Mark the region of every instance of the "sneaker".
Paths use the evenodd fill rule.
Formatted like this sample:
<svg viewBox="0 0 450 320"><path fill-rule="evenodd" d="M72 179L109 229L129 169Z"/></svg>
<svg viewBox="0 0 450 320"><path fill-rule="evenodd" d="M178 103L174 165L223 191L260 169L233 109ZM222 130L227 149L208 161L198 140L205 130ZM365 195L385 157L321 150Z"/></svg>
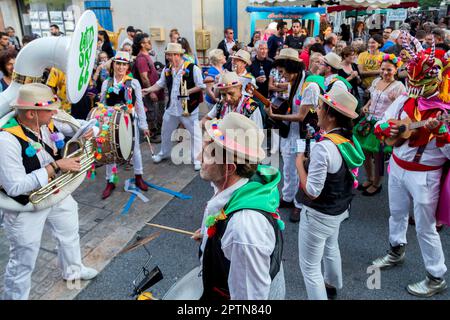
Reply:
<svg viewBox="0 0 450 320"><path fill-rule="evenodd" d="M153 163L159 163L163 160L165 159L161 154L157 154L153 156L152 157Z"/></svg>
<svg viewBox="0 0 450 320"><path fill-rule="evenodd" d="M81 275L80 279L83 280L90 280L94 278L98 275L98 271L92 268L87 267L83 267L81 271Z"/></svg>
<svg viewBox="0 0 450 320"><path fill-rule="evenodd" d="M73 281L78 279L86 281L94 278L98 275L98 271L92 268L87 267L83 266L80 273L77 272L73 274L68 278L64 278L65 281Z"/></svg>
<svg viewBox="0 0 450 320"><path fill-rule="evenodd" d="M394 247L391 246L391 248L388 252L388 254L373 261L372 264L373 265L381 269L388 269L397 265L401 265L404 261L405 255L405 246L404 244Z"/></svg>
<svg viewBox="0 0 450 320"><path fill-rule="evenodd" d="M194 170L196 171L200 171L201 169L201 164L194 164Z"/></svg>
<svg viewBox="0 0 450 320"><path fill-rule="evenodd" d="M406 289L411 294L418 297L430 297L434 295L442 292L447 289L447 284L444 278L436 278L427 273L426 278L419 282L412 284L408 285Z"/></svg>

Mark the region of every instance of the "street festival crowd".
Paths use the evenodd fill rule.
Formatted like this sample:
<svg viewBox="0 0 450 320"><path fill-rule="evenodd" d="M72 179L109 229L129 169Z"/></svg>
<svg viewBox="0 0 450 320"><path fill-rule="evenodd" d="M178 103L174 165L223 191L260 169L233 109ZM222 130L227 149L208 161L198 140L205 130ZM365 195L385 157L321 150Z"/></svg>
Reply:
<svg viewBox="0 0 450 320"><path fill-rule="evenodd" d="M62 158L60 151L74 129L52 117L63 111L85 124L94 105L100 110L95 117L111 118L117 104L133 111L134 135L161 144L159 152L152 156L154 166L170 159L173 131L183 127L190 134L192 165L214 189L214 197L207 203L202 224L192 238L199 242L203 287L202 300L252 299L285 299L285 281L282 262L283 232L286 223L299 223L298 249L299 263L309 299L335 299L343 284L342 262L338 242L340 225L349 215L352 197L379 197L383 186L388 184L389 206L389 247L386 256L373 257L373 266L386 269L402 264L406 258L408 225L414 225L424 264L423 278L405 287L410 294L420 297L430 297L446 290L446 267L439 232L446 225L450 225L449 201L450 197L448 112L450 108L450 34L448 17L433 23L410 17L396 29L391 27L370 32L363 21L357 21L353 26L342 24L337 34L325 16L321 22L319 35L314 38L300 20L276 21L277 26L255 31L245 43L235 40L233 28L224 29L224 39L208 53L208 67L202 69L182 30L172 29L165 51L165 61L156 62L150 35L129 25L127 37L114 51L107 32L99 30L96 62L89 87L80 102L72 104L66 99L65 74L56 68L47 69L42 84L24 84L11 105L17 112L2 128L0 134L0 192L24 206L31 191L44 186L61 172L81 170L80 158ZM63 279L93 279L98 272L82 264L78 231L78 209L74 199L69 195L50 207L32 212L3 207L1 224L10 244L10 255L4 278L4 299L27 299L44 225L48 221L58 244L58 253ZM36 38L28 35L20 41L11 27L0 33L0 92L11 84L17 52ZM113 196L118 183L119 169L134 170L136 187L146 192L140 146L135 143L132 160L119 165L111 162L107 166L104 190L98 197L104 199ZM104 125L97 125L85 133L85 138L104 144ZM282 168L260 164L265 158L279 152L282 157ZM200 118L199 106L205 103L209 111ZM289 216L281 217L277 208L288 208ZM55 24L51 36L62 36ZM94 164L87 174L92 178L96 175ZM101 149L94 152L96 160L102 159ZM365 171L364 180L358 175L358 169Z"/></svg>

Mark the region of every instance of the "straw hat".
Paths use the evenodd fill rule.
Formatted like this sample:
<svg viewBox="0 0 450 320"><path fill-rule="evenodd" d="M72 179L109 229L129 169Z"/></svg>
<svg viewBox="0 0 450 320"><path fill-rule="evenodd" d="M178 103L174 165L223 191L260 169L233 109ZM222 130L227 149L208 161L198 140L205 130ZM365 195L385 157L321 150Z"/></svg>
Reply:
<svg viewBox="0 0 450 320"><path fill-rule="evenodd" d="M299 55L297 50L290 48L283 48L285 49L281 49L279 54L276 58L275 56L275 60L281 60L279 59L288 60L292 60L297 62L301 62L300 58L299 60Z"/></svg>
<svg viewBox="0 0 450 320"><path fill-rule="evenodd" d="M213 140L220 147L236 156L237 163L243 161L247 161L251 163L259 163L265 158L266 154L262 147L264 139L264 131L258 128L254 121L236 112L230 112L222 119L214 119L206 122L205 124L206 132Z"/></svg>
<svg viewBox="0 0 450 320"><path fill-rule="evenodd" d="M252 64L251 59L250 53L242 49L240 49L234 54L236 55L231 56L231 58L236 59L238 59L244 61L247 65L251 65Z"/></svg>
<svg viewBox="0 0 450 320"><path fill-rule="evenodd" d="M131 62L131 58L129 52L123 51L117 51L115 57L114 56L113 61L116 61L124 63L129 63Z"/></svg>
<svg viewBox="0 0 450 320"><path fill-rule="evenodd" d="M168 43L167 47L165 51L165 53L182 54L186 53L184 52L186 51L182 48L181 44L177 43Z"/></svg>
<svg viewBox="0 0 450 320"><path fill-rule="evenodd" d="M236 87L241 85L240 78L236 73L237 72L226 72L221 75L219 82L215 85L215 89L222 90L227 89L231 87Z"/></svg>
<svg viewBox="0 0 450 320"><path fill-rule="evenodd" d="M341 66L342 61L341 57L336 54L333 52L329 52L329 53L325 55L324 60L327 64L335 69L342 69L342 64Z"/></svg>
<svg viewBox="0 0 450 320"><path fill-rule="evenodd" d="M58 98L53 92L51 88L43 84L38 83L24 84L19 90L17 99L10 104L12 108L27 110L57 110L61 107L61 102Z"/></svg>
<svg viewBox="0 0 450 320"><path fill-rule="evenodd" d="M352 94L345 90L340 89L336 86L333 87L328 93L323 95L319 95L319 98L325 103L343 115L352 119L357 119L358 115L355 111L358 104L357 100Z"/></svg>

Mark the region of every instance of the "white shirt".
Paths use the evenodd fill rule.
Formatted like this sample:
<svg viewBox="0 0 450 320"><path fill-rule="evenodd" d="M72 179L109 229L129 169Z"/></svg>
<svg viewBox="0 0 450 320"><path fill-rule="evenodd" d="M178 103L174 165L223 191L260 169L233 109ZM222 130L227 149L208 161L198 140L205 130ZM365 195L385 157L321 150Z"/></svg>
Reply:
<svg viewBox="0 0 450 320"><path fill-rule="evenodd" d="M234 39L232 42L228 42L228 41L225 37L225 44L228 51L228 53L232 54L230 53L232 53L232 49L235 44L235 43Z"/></svg>
<svg viewBox="0 0 450 320"><path fill-rule="evenodd" d="M330 139L325 139L320 142L313 144L311 149L310 158L310 163L308 169L308 177L306 187L307 193L313 197L318 197L322 192L326 179L328 173L335 174L341 167L343 159L336 145Z"/></svg>
<svg viewBox="0 0 450 320"><path fill-rule="evenodd" d="M137 118L138 127L142 130L148 130L148 125L146 115L142 98L142 91L141 86L138 80L132 78L131 85L132 89L136 99L135 103L134 114ZM101 92L101 96L100 101L106 101L106 92L108 88L108 80L105 80L102 85ZM113 76L114 81L113 82L114 87L117 87L122 81L118 82Z"/></svg>
<svg viewBox="0 0 450 320"><path fill-rule="evenodd" d="M0 134L0 160L0 184L9 196L14 197L31 193L31 192L48 184L48 173L44 167L54 161L53 157L43 148L36 154L42 167L28 174L27 174L23 165L22 148L17 138L11 134L5 131L1 131ZM42 141L55 150L57 149L55 143L50 137L51 133L47 126L41 126L41 133ZM70 136L74 134L72 128L67 124L54 121L55 126L64 136ZM79 122L83 124L84 121Z"/></svg>
<svg viewBox="0 0 450 320"><path fill-rule="evenodd" d="M129 45L133 46L133 40L132 40L127 37L127 38L124 39L120 45L120 49L122 49L125 44L131 44Z"/></svg>
<svg viewBox="0 0 450 320"><path fill-rule="evenodd" d="M230 268L229 272L228 283L230 294L232 300L257 300L268 299L270 290L271 280L269 271L270 269L270 257L275 247L276 240L274 231L272 226L269 222L261 213L251 210L243 210L235 213L229 221L221 242L223 251L225 256L230 262ZM204 251L207 239L207 229L204 224L205 219L207 216L215 214L224 207L231 197L234 191L246 184L249 180L243 178L232 186L217 194L207 203L202 224L203 240L202 238L201 250Z"/></svg>
<svg viewBox="0 0 450 320"><path fill-rule="evenodd" d="M170 104L165 112L173 116L182 116L183 110L181 100L177 98L180 94L180 87L182 79L183 73L183 67L175 74L175 70L173 67L172 70L173 80L172 89L170 93ZM206 86L203 82L202 72L198 66L194 65L193 69L195 86L205 90ZM165 75L167 68L164 68L160 78L156 83L159 87L163 88L167 87L167 83ZM200 108L196 108L190 115L197 115L199 111L197 110Z"/></svg>
<svg viewBox="0 0 450 320"><path fill-rule="evenodd" d="M233 111L232 107L228 105L225 105L221 113L222 113L224 117L225 115L231 112L236 112L242 114L244 114L243 106L243 102L246 97L247 96L242 96L237 108ZM258 108L250 115L249 119L255 122L258 127L258 128L263 129L263 122L261 113L259 108ZM212 119L216 118L217 112L217 104L215 104L208 114L208 117Z"/></svg>
<svg viewBox="0 0 450 320"><path fill-rule="evenodd" d="M287 138L281 138L280 143L280 149L283 154L289 154L296 153L296 149L297 141L300 137L300 123L296 121L290 123L290 129ZM298 114L300 106L296 104L294 100L301 99L301 93L303 85L305 79L305 75L303 72L302 78L295 94L293 103L292 104L292 114Z"/></svg>
<svg viewBox="0 0 450 320"><path fill-rule="evenodd" d="M420 164L431 166L442 166L450 157L450 144L446 144L441 148L436 147L436 139L432 139L427 145L420 160ZM383 118L376 125L386 122L391 119L398 119L398 115L401 109L408 98L406 94L398 97L385 112ZM408 141L407 141L399 147L394 147L393 152L400 159L405 161L412 162L417 152L418 147L410 147ZM403 119L407 117L406 112L402 111L400 119Z"/></svg>

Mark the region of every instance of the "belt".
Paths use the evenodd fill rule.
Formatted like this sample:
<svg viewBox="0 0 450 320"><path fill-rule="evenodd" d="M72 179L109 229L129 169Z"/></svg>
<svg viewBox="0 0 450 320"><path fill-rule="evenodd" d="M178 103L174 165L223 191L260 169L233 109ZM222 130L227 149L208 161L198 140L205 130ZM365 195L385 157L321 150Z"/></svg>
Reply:
<svg viewBox="0 0 450 320"><path fill-rule="evenodd" d="M431 166L420 164L421 163L411 162L405 161L399 158L393 153L392 156L397 165L401 167L403 169L409 171L422 171L420 172L428 171L432 171L437 170L442 168L442 166Z"/></svg>

